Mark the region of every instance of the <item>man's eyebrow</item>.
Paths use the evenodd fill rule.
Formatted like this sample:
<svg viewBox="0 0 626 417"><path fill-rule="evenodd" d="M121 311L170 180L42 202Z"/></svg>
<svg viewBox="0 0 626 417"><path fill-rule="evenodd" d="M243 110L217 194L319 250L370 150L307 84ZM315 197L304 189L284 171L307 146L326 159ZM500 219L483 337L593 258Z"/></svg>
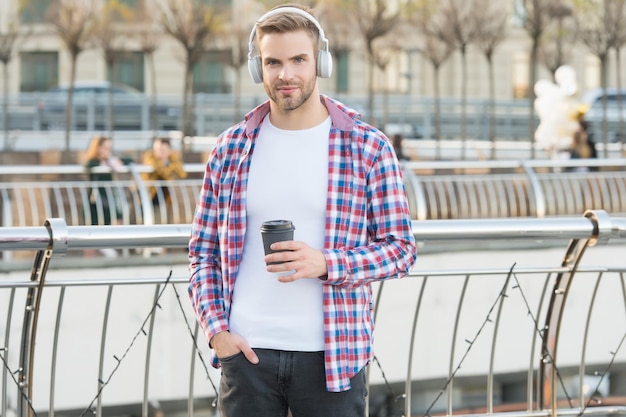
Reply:
<svg viewBox="0 0 626 417"><path fill-rule="evenodd" d="M307 53L301 53L287 58L286 60L288 61L301 58L305 58L309 57L309 54ZM266 56L263 60L264 62L271 61L281 61L281 59L275 58L271 56Z"/></svg>

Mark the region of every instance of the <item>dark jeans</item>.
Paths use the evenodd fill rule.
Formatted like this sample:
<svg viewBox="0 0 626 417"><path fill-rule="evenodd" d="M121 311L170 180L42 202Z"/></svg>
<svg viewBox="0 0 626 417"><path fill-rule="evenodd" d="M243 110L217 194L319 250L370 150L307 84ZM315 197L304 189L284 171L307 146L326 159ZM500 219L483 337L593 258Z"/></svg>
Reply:
<svg viewBox="0 0 626 417"><path fill-rule="evenodd" d="M253 366L241 353L221 360L222 372L218 405L220 417L286 417L289 409L294 417L364 417L367 392L364 369L352 378L350 390L338 393L326 391L324 357L322 352L293 352L264 349L254 349L260 362Z"/></svg>

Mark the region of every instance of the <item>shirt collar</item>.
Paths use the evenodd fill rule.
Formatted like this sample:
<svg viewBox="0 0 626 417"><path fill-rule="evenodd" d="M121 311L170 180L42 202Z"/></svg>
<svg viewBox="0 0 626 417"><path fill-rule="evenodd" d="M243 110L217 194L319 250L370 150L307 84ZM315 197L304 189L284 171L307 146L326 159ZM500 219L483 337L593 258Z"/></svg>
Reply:
<svg viewBox="0 0 626 417"><path fill-rule="evenodd" d="M333 127L343 131L352 131L356 119L360 118L360 114L354 110L335 100L327 96L320 94L320 100L328 110L332 121ZM249 138L254 136L253 132L261 123L270 110L269 100L267 100L249 112L245 117L246 125L246 132Z"/></svg>

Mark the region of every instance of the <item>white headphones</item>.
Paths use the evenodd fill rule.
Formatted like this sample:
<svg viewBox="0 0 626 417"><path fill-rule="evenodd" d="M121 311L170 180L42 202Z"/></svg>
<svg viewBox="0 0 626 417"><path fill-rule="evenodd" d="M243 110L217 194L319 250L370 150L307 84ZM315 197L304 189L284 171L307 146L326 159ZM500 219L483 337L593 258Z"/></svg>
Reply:
<svg viewBox="0 0 626 417"><path fill-rule="evenodd" d="M318 22L312 15L301 9L296 7L280 7L270 11L261 17L253 27L249 39L248 68L250 75L255 83L261 83L263 79L261 56L255 54L255 47L254 43L256 35L257 24L274 15L288 13L292 13L297 14L306 18L317 26L319 34L319 39L323 46L318 53L316 70L319 77L324 78L329 78L332 73L332 56L329 50L328 41L321 26Z"/></svg>

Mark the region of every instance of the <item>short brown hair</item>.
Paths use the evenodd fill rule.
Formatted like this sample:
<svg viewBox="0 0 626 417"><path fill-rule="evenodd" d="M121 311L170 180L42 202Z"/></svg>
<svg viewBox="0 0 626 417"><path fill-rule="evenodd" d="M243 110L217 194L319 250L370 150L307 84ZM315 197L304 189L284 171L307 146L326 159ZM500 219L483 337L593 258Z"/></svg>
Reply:
<svg viewBox="0 0 626 417"><path fill-rule="evenodd" d="M317 26L307 18L298 14L287 11L284 13L273 15L256 24L256 38L257 42L261 39L263 35L271 33L287 33L299 30L304 30L308 32L314 42L314 49L317 56L320 48L320 34ZM315 18L311 8L298 4L288 3L273 8L272 10L288 7L297 8L302 10L310 14Z"/></svg>

